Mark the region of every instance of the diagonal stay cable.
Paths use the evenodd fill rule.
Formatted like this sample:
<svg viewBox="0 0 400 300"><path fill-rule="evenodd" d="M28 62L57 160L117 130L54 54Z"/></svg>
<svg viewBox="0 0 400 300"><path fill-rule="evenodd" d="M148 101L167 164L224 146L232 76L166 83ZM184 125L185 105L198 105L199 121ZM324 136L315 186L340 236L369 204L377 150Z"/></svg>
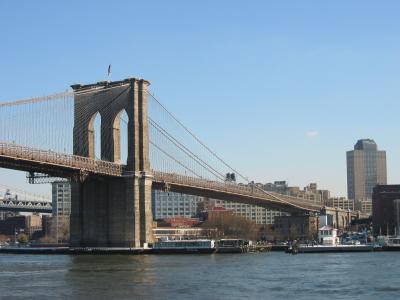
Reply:
<svg viewBox="0 0 400 300"><path fill-rule="evenodd" d="M205 162L198 157L170 134L158 124L149 117L148 117L150 125L154 128L172 143L193 160L197 162L199 165L219 179L224 180L224 176L210 166ZM123 118L120 119L126 124L128 124L128 122Z"/></svg>
<svg viewBox="0 0 400 300"><path fill-rule="evenodd" d="M190 135L201 145L208 151L217 159L227 167L238 175L247 182L249 182L248 178L243 175L236 170L231 166L228 164L213 151L203 142L187 127L180 121L158 100L156 99L154 95L149 92L147 93L165 110L168 115L169 115Z"/></svg>
<svg viewBox="0 0 400 300"><path fill-rule="evenodd" d="M213 151L203 142L187 127L159 101L155 96L148 91L148 95L157 102L160 107L176 122L191 136L210 153L218 160L227 167L238 175L248 183L250 183L249 179L245 176L240 173L227 163ZM255 185L253 185L255 189L256 189L273 198L284 202L288 202L279 197L266 191L263 189Z"/></svg>
<svg viewBox="0 0 400 300"><path fill-rule="evenodd" d="M149 143L151 144L164 154L177 163L182 167L187 170L191 173L200 178L202 178L203 177L199 175L188 167L183 164L178 160L164 150L162 149L150 140Z"/></svg>
<svg viewBox="0 0 400 300"><path fill-rule="evenodd" d="M207 163L199 157L184 145L180 142L163 128L156 122L154 121L149 117L148 116L150 124L151 125L171 142L183 152L196 162L202 167L215 176L220 179L223 180L225 179L223 174L220 173Z"/></svg>

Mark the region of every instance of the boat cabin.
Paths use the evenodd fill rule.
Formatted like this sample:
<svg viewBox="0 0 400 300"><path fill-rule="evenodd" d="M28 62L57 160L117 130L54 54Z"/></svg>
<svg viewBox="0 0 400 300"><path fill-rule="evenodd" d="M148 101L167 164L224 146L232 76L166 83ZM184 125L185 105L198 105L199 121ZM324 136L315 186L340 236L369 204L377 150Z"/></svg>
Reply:
<svg viewBox="0 0 400 300"><path fill-rule="evenodd" d="M318 238L320 244L325 245L338 245L339 243L339 239L337 236L337 229L336 229L331 226L327 225L320 228L319 227Z"/></svg>
<svg viewBox="0 0 400 300"><path fill-rule="evenodd" d="M154 243L153 248L156 249L169 249L173 248L180 249L202 248L209 249L214 249L215 247L215 241L213 240L169 240L165 241L162 241Z"/></svg>

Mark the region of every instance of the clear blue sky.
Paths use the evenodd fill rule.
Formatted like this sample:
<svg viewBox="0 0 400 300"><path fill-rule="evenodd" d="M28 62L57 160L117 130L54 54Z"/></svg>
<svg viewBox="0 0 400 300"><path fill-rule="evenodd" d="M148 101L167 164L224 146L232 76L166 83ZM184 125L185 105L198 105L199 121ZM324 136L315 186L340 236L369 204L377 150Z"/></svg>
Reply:
<svg viewBox="0 0 400 300"><path fill-rule="evenodd" d="M105 79L108 63L112 64L112 80L135 76L150 80L152 91L185 123L222 156L244 173L258 181L288 180L290 185L303 186L310 182L317 182L321 188L330 189L334 195L346 195L345 151L351 150L358 138L374 138L380 148L387 151L388 183L400 183L399 99L400 95L400 1L195 1L172 1L1 1L0 8L1 47L0 101L37 96L65 90L73 83L90 83ZM25 174L1 170L1 182L22 187Z"/></svg>

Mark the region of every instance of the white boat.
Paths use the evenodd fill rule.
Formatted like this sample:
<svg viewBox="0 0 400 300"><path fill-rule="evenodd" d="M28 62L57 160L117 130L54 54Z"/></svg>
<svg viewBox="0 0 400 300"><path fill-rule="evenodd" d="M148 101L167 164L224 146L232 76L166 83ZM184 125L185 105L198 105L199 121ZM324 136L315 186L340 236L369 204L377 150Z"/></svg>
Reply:
<svg viewBox="0 0 400 300"><path fill-rule="evenodd" d="M319 229L319 240L320 244L297 244L288 249L287 252L292 254L299 253L316 253L339 252L366 252L375 250L373 244L360 244L360 242L356 243L348 244L340 244L337 235L337 230L331 226L324 226Z"/></svg>
<svg viewBox="0 0 400 300"><path fill-rule="evenodd" d="M293 247L291 253L320 253L347 252L367 252L372 251L374 250L374 246L370 244L346 245L339 244L335 245L301 245L300 243L300 245Z"/></svg>
<svg viewBox="0 0 400 300"><path fill-rule="evenodd" d="M156 242L153 244L152 253L161 254L165 254L198 253L213 253L216 251L215 242L214 240L202 239L197 240L169 240Z"/></svg>
<svg viewBox="0 0 400 300"><path fill-rule="evenodd" d="M381 246L383 251L400 251L400 236L394 236L390 237L388 236L378 236L377 239L378 244Z"/></svg>

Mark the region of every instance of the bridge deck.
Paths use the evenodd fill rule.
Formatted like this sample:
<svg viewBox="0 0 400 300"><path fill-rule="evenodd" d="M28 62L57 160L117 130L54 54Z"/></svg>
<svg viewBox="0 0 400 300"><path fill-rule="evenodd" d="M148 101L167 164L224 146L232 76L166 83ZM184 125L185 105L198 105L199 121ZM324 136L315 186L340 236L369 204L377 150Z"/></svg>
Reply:
<svg viewBox="0 0 400 300"><path fill-rule="evenodd" d="M276 193L267 192L253 186L243 185L231 183L223 183L174 174L152 171L154 177L153 186L155 188L197 195L212 198L232 201L244 202L261 206L273 207L280 208L284 207L290 211L297 211L301 210L312 211L320 211L323 205L310 200L306 200Z"/></svg>
<svg viewBox="0 0 400 300"><path fill-rule="evenodd" d="M94 160L89 158L73 155L59 153L47 150L42 150L8 143L0 142L0 166L6 167L10 168L9 164L10 164L17 168L25 170L27 168L38 168L51 174L52 170L55 173L64 171L77 172L82 172L82 171L105 176L122 176L122 165L111 162L99 160Z"/></svg>
<svg viewBox="0 0 400 300"><path fill-rule="evenodd" d="M259 205L298 211L319 211L323 205L312 201L264 191L253 186L219 182L185 176L160 172L156 171L152 171L154 178L154 188L165 189L190 194L219 199ZM60 176L68 176L68 174L87 172L87 173L102 176L119 177L123 176L123 172L124 166L116 163L106 161L96 160L84 157L31 148L9 143L0 143L0 167L10 168L19 170L40 172Z"/></svg>

